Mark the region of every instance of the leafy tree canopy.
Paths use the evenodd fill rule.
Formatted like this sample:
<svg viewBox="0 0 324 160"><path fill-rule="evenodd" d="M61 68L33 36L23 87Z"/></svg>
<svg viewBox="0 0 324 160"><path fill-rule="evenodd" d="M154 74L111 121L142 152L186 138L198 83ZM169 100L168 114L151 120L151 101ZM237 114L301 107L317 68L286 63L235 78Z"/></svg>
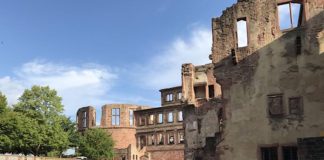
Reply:
<svg viewBox="0 0 324 160"><path fill-rule="evenodd" d="M89 159L96 160L105 160L112 159L114 154L113 155L113 151L114 143L112 137L109 135L103 130L98 128L93 128L95 129L90 129L86 130L82 136L80 136L80 138L79 143L80 141L79 151L82 155L88 157Z"/></svg>
<svg viewBox="0 0 324 160"><path fill-rule="evenodd" d="M6 111L7 109L8 104L7 103L7 99L5 95L3 95L0 91L0 113L2 113Z"/></svg>

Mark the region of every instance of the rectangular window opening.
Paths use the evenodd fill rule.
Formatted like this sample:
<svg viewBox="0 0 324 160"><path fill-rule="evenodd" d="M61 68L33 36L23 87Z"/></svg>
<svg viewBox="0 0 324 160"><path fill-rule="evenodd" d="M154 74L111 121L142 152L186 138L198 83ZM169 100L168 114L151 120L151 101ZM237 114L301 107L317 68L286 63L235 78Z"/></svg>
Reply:
<svg viewBox="0 0 324 160"><path fill-rule="evenodd" d="M168 115L168 123L172 123L173 121L173 112L169 112Z"/></svg>
<svg viewBox="0 0 324 160"><path fill-rule="evenodd" d="M169 132L168 135L168 144L170 144L168 145L175 144L174 132L173 134L173 132Z"/></svg>
<svg viewBox="0 0 324 160"><path fill-rule="evenodd" d="M296 160L298 159L297 152L297 147L293 146L285 146L287 147L282 147L283 156L283 160Z"/></svg>
<svg viewBox="0 0 324 160"><path fill-rule="evenodd" d="M158 133L157 137L158 139L158 145L163 145L164 143L164 138L163 133Z"/></svg>
<svg viewBox="0 0 324 160"><path fill-rule="evenodd" d="M195 94L195 98L206 98L206 90L205 92L206 88L204 85L200 85L202 86L195 86L194 89Z"/></svg>
<svg viewBox="0 0 324 160"><path fill-rule="evenodd" d="M150 116L149 114L148 121L149 126L150 125L154 124L154 115L152 113Z"/></svg>
<svg viewBox="0 0 324 160"><path fill-rule="evenodd" d="M178 121L181 122L183 121L183 113L184 112L180 111L178 113Z"/></svg>
<svg viewBox="0 0 324 160"><path fill-rule="evenodd" d="M247 22L246 18L241 18L237 20L237 42L239 49L240 47L244 47L248 46L248 35L247 26Z"/></svg>
<svg viewBox="0 0 324 160"><path fill-rule="evenodd" d="M163 122L163 115L164 114L160 113L158 115L158 124L162 124Z"/></svg>
<svg viewBox="0 0 324 160"><path fill-rule="evenodd" d="M261 150L261 160L278 160L278 154L277 147L262 147Z"/></svg>
<svg viewBox="0 0 324 160"><path fill-rule="evenodd" d="M129 110L129 122L130 126L133 126L134 124L134 111L133 110Z"/></svg>
<svg viewBox="0 0 324 160"><path fill-rule="evenodd" d="M83 128L86 128L87 126L87 112L83 112L82 123Z"/></svg>
<svg viewBox="0 0 324 160"><path fill-rule="evenodd" d="M181 100L182 98L182 92L178 92L177 98L179 99L177 100Z"/></svg>
<svg viewBox="0 0 324 160"><path fill-rule="evenodd" d="M120 125L120 109L118 108L113 108L112 111L112 125L116 126Z"/></svg>
<svg viewBox="0 0 324 160"><path fill-rule="evenodd" d="M278 10L279 26L281 30L291 29L297 27L301 25L302 21L302 13L303 9L302 4L298 3L289 2L287 3L279 4L278 6Z"/></svg>
<svg viewBox="0 0 324 160"><path fill-rule="evenodd" d="M184 142L184 132L183 131L179 131L178 134L178 143L183 144Z"/></svg>
<svg viewBox="0 0 324 160"><path fill-rule="evenodd" d="M214 98L215 97L214 90L214 85L210 85L208 86L209 94L209 98Z"/></svg>

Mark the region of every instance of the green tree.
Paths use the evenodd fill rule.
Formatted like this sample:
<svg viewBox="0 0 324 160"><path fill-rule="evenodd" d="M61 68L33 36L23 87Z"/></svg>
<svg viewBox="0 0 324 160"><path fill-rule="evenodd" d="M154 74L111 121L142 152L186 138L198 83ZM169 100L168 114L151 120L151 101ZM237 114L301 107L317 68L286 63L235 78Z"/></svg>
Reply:
<svg viewBox="0 0 324 160"><path fill-rule="evenodd" d="M8 106L7 101L7 99L5 95L3 95L0 91L0 114L6 111Z"/></svg>
<svg viewBox="0 0 324 160"><path fill-rule="evenodd" d="M14 107L14 111L35 122L34 126L38 133L34 137L37 141L31 144L29 143L25 143L29 146L19 148L22 153L31 153L35 155L46 155L50 152L57 151L60 155L63 150L67 149L70 143L69 140L69 134L63 127L65 117L63 114L63 106L61 102L62 98L58 96L56 91L51 89L48 86L44 87L38 86L34 86L30 89L26 89L23 94L18 100L18 103ZM21 136L34 136L26 134Z"/></svg>
<svg viewBox="0 0 324 160"><path fill-rule="evenodd" d="M98 128L93 128L95 129L90 129L86 130L80 138L79 142L80 144L79 148L79 152L84 156L88 157L89 159L96 160L107 160L112 159L114 155L113 151L114 143L112 137L109 135L103 130Z"/></svg>

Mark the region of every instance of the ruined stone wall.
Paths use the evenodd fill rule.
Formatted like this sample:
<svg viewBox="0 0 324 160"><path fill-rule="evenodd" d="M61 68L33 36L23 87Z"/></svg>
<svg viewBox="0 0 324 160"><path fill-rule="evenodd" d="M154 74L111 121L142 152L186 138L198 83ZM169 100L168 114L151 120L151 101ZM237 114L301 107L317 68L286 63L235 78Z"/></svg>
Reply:
<svg viewBox="0 0 324 160"><path fill-rule="evenodd" d="M136 137L135 139L136 129L135 125L136 123L136 119L134 114L133 112L132 122L131 124L130 110L135 111L144 108L149 108L147 107L134 105L124 104L107 104L102 107L102 111L101 124L100 128L104 129L109 135L110 133L112 137L115 142L115 148L118 149L124 149L131 145L135 146L136 144ZM112 122L112 109L119 109L119 124L117 125L113 125Z"/></svg>
<svg viewBox="0 0 324 160"><path fill-rule="evenodd" d="M162 107L175 105L179 105L181 104L182 94L182 87L180 86L176 86L178 87L175 87L163 89L160 90L161 94L161 105ZM171 100L167 100L170 98L167 96L171 96L172 98Z"/></svg>
<svg viewBox="0 0 324 160"><path fill-rule="evenodd" d="M324 2L320 0L304 0L303 24L299 27L284 31L279 30L277 6L277 0L239 0L239 2L224 11L221 17L213 19L213 51L211 58L215 66L214 72L217 82L222 86L222 103L224 111L224 127L220 144L216 148L216 155L222 160L248 159L253 160L261 159L259 147L273 145L280 151L284 145L297 145L297 138L304 137L317 137L324 129L324 91L324 56L322 48L323 44L323 17ZM248 32L248 46L241 48L237 47L236 29L236 20L242 17L246 17ZM299 113L295 114L296 108L300 108ZM236 57L231 56L233 50ZM281 159L282 153L278 152ZM296 44L299 38L300 43Z"/></svg>
<svg viewBox="0 0 324 160"><path fill-rule="evenodd" d="M85 129L95 127L96 125L96 112L94 107L90 106L86 107L83 107L79 109L78 109L76 118L77 126L78 130L81 131ZM84 123L85 120L85 125Z"/></svg>

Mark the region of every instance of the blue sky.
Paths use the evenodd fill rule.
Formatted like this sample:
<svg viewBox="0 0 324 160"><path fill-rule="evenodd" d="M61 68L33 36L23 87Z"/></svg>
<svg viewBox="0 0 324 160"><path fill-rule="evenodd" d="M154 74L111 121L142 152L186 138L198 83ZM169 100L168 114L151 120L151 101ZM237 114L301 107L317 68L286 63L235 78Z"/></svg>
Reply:
<svg viewBox="0 0 324 160"><path fill-rule="evenodd" d="M77 108L89 105L95 106L99 115L101 106L107 103L128 103L155 106L160 106L160 94L158 89L180 85L180 74L181 64L190 62L196 64L209 63L208 57L211 46L211 18L221 15L222 10L232 5L236 0L219 1L215 0L154 0L121 0L117 1L103 0L95 0L91 1L81 0L2 0L0 7L0 64L1 68L0 77L0 90L7 95L10 104L14 104L24 89L36 84L41 85L48 85L52 88L57 90L59 95L63 97L63 103L65 107L65 114L74 118Z"/></svg>

